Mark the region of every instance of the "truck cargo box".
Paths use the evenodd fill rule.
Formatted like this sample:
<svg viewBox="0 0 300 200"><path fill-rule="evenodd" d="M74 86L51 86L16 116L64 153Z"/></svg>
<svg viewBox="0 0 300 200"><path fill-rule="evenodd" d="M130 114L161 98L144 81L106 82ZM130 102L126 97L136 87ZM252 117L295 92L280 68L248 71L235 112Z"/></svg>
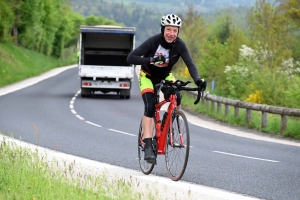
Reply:
<svg viewBox="0 0 300 200"><path fill-rule="evenodd" d="M135 33L136 29L133 27L107 26L81 26L80 43L79 73L79 75L81 82L81 95L85 97L95 93L97 90L104 93L111 92L116 92L122 98L130 99L130 94L131 84L134 77L134 66L127 63L126 61L128 54L135 48Z"/></svg>

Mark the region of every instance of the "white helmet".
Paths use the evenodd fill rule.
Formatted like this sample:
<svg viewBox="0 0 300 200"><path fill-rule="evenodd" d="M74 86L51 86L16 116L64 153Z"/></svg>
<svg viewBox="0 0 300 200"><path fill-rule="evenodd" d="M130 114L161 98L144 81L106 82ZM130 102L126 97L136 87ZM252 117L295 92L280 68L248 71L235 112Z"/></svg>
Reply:
<svg viewBox="0 0 300 200"><path fill-rule="evenodd" d="M174 14L169 14L167 15L162 17L161 21L161 25L164 26L169 26L167 25L181 27L182 23L181 19L176 15Z"/></svg>

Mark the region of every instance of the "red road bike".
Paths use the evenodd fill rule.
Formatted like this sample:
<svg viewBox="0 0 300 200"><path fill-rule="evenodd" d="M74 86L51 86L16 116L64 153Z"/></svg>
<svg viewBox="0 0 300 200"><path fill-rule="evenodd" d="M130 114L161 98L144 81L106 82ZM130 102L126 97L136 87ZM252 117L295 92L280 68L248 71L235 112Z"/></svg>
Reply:
<svg viewBox="0 0 300 200"><path fill-rule="evenodd" d="M156 100L154 122L155 126L153 132L153 136L152 143L155 156L160 155L165 155L165 162L169 177L174 181L180 180L184 173L188 162L190 143L190 136L187 119L184 113L177 109L177 98L174 91L198 91L197 99L193 104L197 104L204 92L201 86L194 88L185 86L190 83L190 81L184 82L180 80L173 82L163 80L159 84L155 85L155 92ZM147 175L151 173L156 163L150 163L144 160L144 146L145 146L143 134L142 122L141 120L138 137L138 155L140 168L143 173ZM170 96L166 99L159 101L160 91L162 90L165 92L169 92ZM161 116L161 107L168 102L170 103L166 112Z"/></svg>

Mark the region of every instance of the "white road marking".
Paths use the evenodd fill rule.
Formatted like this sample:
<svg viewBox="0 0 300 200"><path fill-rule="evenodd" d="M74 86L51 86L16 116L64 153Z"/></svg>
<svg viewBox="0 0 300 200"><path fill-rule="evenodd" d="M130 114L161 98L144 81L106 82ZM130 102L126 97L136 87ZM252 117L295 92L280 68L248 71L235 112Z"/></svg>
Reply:
<svg viewBox="0 0 300 200"><path fill-rule="evenodd" d="M266 159L259 158L246 156L235 154L228 153L224 152L216 151L212 151L215 153L223 154L228 155L239 157L247 158L252 159L264 161L271 162L281 162L279 161L278 161Z"/></svg>
<svg viewBox="0 0 300 200"><path fill-rule="evenodd" d="M79 115L78 116L74 108L74 105L77 95L80 94L81 90L79 90L74 96L70 102L70 106L69 104L72 113L78 118L81 120L83 120L87 123L94 126L101 128L102 126L92 122L88 121L87 121L82 117ZM120 133L126 135L132 136L136 136L136 135L120 131L112 129L108 129L108 130Z"/></svg>
<svg viewBox="0 0 300 200"><path fill-rule="evenodd" d="M136 135L124 132L112 129L108 129L108 130L120 133L131 136L136 136Z"/></svg>
<svg viewBox="0 0 300 200"><path fill-rule="evenodd" d="M74 115L81 120L84 120L84 118L79 115Z"/></svg>
<svg viewBox="0 0 300 200"><path fill-rule="evenodd" d="M97 127L102 127L102 126L88 121L85 122L92 125L93 125Z"/></svg>

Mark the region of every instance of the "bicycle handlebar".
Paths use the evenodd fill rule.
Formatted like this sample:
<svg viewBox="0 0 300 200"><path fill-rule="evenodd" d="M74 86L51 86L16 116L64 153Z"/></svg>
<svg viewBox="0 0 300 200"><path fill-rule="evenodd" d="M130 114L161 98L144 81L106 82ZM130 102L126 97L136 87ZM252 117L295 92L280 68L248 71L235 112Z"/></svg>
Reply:
<svg viewBox="0 0 300 200"><path fill-rule="evenodd" d="M155 89L157 90L157 95L160 92L163 87L171 87L175 90L182 91L180 90L191 91L198 91L196 101L194 103L195 105L199 102L201 97L204 99L204 91L202 87L200 86L199 86L195 88L185 86L192 82L190 81L186 81L186 82L179 80L174 81L176 82L171 81L163 80L161 82L155 85Z"/></svg>

